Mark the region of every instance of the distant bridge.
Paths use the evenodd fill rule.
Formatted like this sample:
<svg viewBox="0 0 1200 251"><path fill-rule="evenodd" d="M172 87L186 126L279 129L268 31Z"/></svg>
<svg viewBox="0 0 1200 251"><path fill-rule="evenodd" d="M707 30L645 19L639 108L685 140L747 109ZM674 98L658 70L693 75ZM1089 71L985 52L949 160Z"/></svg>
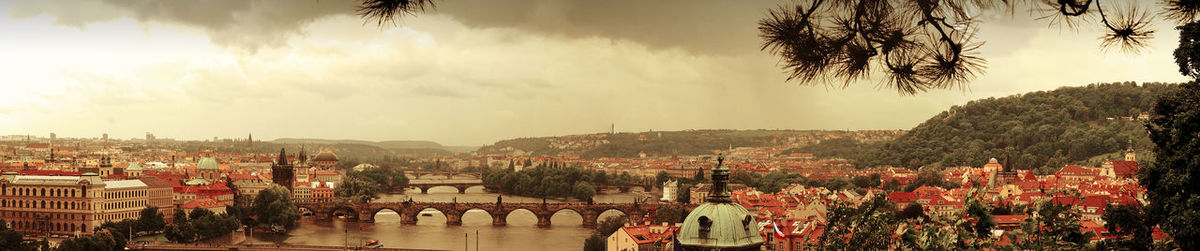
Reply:
<svg viewBox="0 0 1200 251"><path fill-rule="evenodd" d="M574 211L583 217L583 227L595 227L599 216L606 211L615 210L624 214L633 222L641 222L647 213L657 207L653 205L641 205L637 203L506 203L499 202L493 203L455 203L433 202L407 202L337 203L298 203L297 206L313 213L317 220L331 220L339 216L344 216L348 221L374 222L375 215L384 210L390 210L397 213L400 217L402 224L415 224L420 213L427 209L433 209L446 215L447 225L461 225L463 215L469 210L481 210L487 213L492 219L493 225L507 225L507 216L516 210L525 210L534 214L538 218L537 227L549 227L551 223L551 217L558 212L566 210Z"/></svg>
<svg viewBox="0 0 1200 251"><path fill-rule="evenodd" d="M459 194L464 194L468 188L477 186L482 187L489 191L500 191L500 184L487 184L480 180L466 181L460 180L444 181L434 181L430 180L424 181L413 181L408 184L405 188L419 188L422 194L427 194L429 189L436 187L453 187L457 189ZM645 193L653 190L653 184L592 184L597 192L610 189L617 189L622 193L628 193L632 188L641 187Z"/></svg>
<svg viewBox="0 0 1200 251"><path fill-rule="evenodd" d="M481 173L475 172L456 171L452 170L451 171L433 170L407 169L404 169L405 173L408 174L413 175L414 178L419 179L423 177L436 176L443 176L448 178L452 178L456 176L462 175L477 178L482 178Z"/></svg>

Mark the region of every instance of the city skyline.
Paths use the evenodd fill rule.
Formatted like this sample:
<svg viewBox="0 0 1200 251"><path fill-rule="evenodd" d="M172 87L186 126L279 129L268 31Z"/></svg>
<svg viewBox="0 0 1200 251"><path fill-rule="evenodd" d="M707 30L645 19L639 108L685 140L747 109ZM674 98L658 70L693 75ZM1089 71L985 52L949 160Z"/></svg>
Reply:
<svg viewBox="0 0 1200 251"><path fill-rule="evenodd" d="M94 137L106 132L115 138L138 138L148 131L165 138L202 140L255 133L260 139L303 138L381 140L428 140L447 145L486 145L502 139L607 132L613 123L621 131L709 129L908 129L943 110L972 100L1102 82L1183 82L1170 58L1178 36L1170 22L1156 22L1157 32L1142 54L1130 55L1099 49L1096 26L1072 31L1033 18L1027 13L984 18L979 39L988 43L979 50L990 68L965 89L937 90L906 97L867 82L845 89L787 83L775 57L761 51L755 23L777 3L768 0L736 5L718 1L689 4L618 2L601 6L588 2L524 1L503 3L447 1L428 14L402 17L394 26L366 23L353 12L356 3L335 1L298 4L258 1L205 2L202 7L173 2L141 3L118 2L0 1L0 28L16 35L0 37L0 54L9 55L0 65L9 81L0 86L0 121L0 134L43 135L53 132L63 137ZM88 41L86 46L68 46L76 41Z"/></svg>

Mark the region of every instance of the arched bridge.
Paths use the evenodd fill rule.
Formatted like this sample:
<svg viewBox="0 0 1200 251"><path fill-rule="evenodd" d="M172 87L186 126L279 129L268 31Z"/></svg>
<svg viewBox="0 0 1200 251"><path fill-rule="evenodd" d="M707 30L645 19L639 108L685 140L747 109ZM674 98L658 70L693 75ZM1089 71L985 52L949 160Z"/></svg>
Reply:
<svg viewBox="0 0 1200 251"><path fill-rule="evenodd" d="M456 171L429 170L412 169L410 170L405 170L405 174L412 175L416 179L420 179L427 176L444 176L448 178L453 178L454 176L463 175L472 177L477 178L482 178L480 173L476 172Z"/></svg>
<svg viewBox="0 0 1200 251"><path fill-rule="evenodd" d="M467 189L471 187L480 186L486 189L495 191L499 188L490 186L478 180L461 180L459 181L431 181L427 182L415 181L407 185L406 188L419 188L422 194L428 193L428 190L434 187L453 187L457 189L460 194L464 194Z"/></svg>
<svg viewBox="0 0 1200 251"><path fill-rule="evenodd" d="M616 210L626 215L633 222L641 222L647 213L653 210L656 206L633 203L486 203L409 202L365 203L352 204L348 203L298 203L298 207L311 211L317 220L331 220L340 214L348 220L356 220L360 222L373 222L376 214L384 210L390 210L399 214L402 224L415 224L420 213L428 208L442 212L446 217L448 225L461 225L463 215L469 210L483 210L492 218L493 225L507 225L507 216L511 213L518 210L526 210L536 215L539 227L549 227L551 223L550 218L557 212L567 210L576 212L583 217L583 227L594 227L597 223L599 215L610 210Z"/></svg>

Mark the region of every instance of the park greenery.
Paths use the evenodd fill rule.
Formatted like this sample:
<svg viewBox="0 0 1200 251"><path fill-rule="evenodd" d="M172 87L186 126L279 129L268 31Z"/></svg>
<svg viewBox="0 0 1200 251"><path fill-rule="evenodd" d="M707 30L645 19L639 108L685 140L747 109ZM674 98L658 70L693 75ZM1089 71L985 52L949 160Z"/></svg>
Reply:
<svg viewBox="0 0 1200 251"><path fill-rule="evenodd" d="M164 235L167 239L173 242L188 243L226 235L232 232L242 225L237 216L223 213L218 215L209 210L202 208L197 208L188 213L181 210L177 210L174 216L172 224L166 227Z"/></svg>
<svg viewBox="0 0 1200 251"><path fill-rule="evenodd" d="M0 249L6 250L19 251L49 250L48 243L44 240L40 241L28 240L23 240L23 234L13 229L9 228L7 223L0 219Z"/></svg>
<svg viewBox="0 0 1200 251"><path fill-rule="evenodd" d="M588 200L598 192L594 184L642 184L644 181L625 172L615 175L610 174L605 171L589 170L558 163L543 163L535 165L531 163L522 163L527 166L518 171L515 167L516 163L512 163L509 168L489 168L482 170L482 179L484 183L499 185L502 193L523 196L549 198L573 198L581 200Z"/></svg>
<svg viewBox="0 0 1200 251"><path fill-rule="evenodd" d="M259 192L255 198L253 204L253 212L256 217L256 222L260 228L278 226L287 229L292 229L295 225L296 221L301 217L297 208L292 199L292 193L287 188L277 185L270 185L272 186Z"/></svg>
<svg viewBox="0 0 1200 251"><path fill-rule="evenodd" d="M379 198L378 194L384 192L402 190L410 182L404 171L392 165L385 165L359 170L347 169L345 177L334 189L334 193L335 197L351 202L357 203L368 202L373 200Z"/></svg>

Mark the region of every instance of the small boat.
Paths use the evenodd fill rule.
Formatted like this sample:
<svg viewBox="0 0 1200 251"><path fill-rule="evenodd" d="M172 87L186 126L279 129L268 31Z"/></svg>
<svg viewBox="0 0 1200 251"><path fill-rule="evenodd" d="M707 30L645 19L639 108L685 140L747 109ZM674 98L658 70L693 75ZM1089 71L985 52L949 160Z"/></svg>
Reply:
<svg viewBox="0 0 1200 251"><path fill-rule="evenodd" d="M379 240L371 240L366 242L366 247L381 247L382 245Z"/></svg>
<svg viewBox="0 0 1200 251"><path fill-rule="evenodd" d="M420 216L425 217L430 217L433 215L430 213L421 213Z"/></svg>

